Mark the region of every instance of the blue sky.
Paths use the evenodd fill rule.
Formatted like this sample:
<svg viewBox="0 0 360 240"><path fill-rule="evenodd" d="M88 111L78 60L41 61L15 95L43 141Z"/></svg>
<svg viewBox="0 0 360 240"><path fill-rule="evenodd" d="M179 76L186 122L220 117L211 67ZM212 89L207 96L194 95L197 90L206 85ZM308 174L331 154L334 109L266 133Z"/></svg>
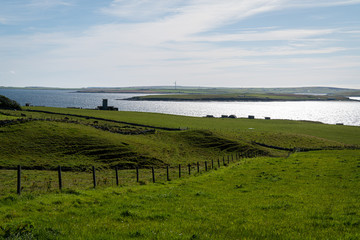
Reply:
<svg viewBox="0 0 360 240"><path fill-rule="evenodd" d="M182 0L101 0L0 0L0 86L99 87L146 86L174 85L175 80L181 86L237 87L268 87L323 86L360 88L360 0Z"/></svg>

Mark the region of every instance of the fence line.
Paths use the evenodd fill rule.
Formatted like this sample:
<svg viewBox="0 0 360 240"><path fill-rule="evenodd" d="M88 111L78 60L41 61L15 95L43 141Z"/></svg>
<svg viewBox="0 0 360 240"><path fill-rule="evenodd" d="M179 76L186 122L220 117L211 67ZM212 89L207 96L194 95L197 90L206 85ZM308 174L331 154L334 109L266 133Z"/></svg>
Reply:
<svg viewBox="0 0 360 240"><path fill-rule="evenodd" d="M211 167L208 167L208 161L204 161L202 165L202 171L200 167L200 162L195 163L197 164L189 164L187 165L189 177L192 173L190 168L195 165L196 169L195 173L200 174L201 172L205 172L216 168L214 165L214 161L212 158L211 163ZM17 194L20 195L23 188L21 184L22 173L21 175L22 166L18 165L17 168ZM227 156L227 164L225 161L224 155L222 159L223 166L227 166L230 164L230 160L233 162L242 158L242 156L238 153L234 155ZM60 192L63 188L63 184L62 167L58 166L57 170L58 178L58 185ZM92 166L91 171L92 172L93 188L97 188L97 181L96 170L95 166ZM143 168L143 170L151 170L151 174L152 182L155 183L156 179L155 169L153 166L150 168ZM136 182L141 184L145 182L140 180L140 171L139 167L136 167L135 170ZM115 169L115 180L116 186L120 186L119 179L119 170L117 166L113 169ZM171 165L167 165L165 169L166 170L165 174L166 178L166 181L171 181L170 172L169 170ZM178 166L178 179L182 178L182 167L180 163ZM222 167L221 166L220 161L220 157L217 159L218 163L218 168ZM164 169L165 168L159 168L159 170ZM176 167L171 168L176 170ZM161 174L158 175L161 176ZM130 170L132 169L127 169Z"/></svg>

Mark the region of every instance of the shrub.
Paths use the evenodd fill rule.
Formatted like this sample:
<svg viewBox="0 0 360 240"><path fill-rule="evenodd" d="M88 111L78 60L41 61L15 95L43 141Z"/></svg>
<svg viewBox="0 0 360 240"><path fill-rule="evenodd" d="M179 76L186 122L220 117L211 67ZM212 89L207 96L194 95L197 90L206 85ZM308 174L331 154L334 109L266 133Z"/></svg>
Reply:
<svg viewBox="0 0 360 240"><path fill-rule="evenodd" d="M0 95L0 109L4 109L17 110L21 110L21 108L19 104L15 101L8 98L2 95Z"/></svg>

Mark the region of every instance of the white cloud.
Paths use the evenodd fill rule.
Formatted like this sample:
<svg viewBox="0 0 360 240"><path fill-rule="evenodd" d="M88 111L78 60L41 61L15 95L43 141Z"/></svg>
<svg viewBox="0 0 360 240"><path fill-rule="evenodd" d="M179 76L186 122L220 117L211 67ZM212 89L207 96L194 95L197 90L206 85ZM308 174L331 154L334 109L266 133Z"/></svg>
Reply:
<svg viewBox="0 0 360 240"><path fill-rule="evenodd" d="M155 4L149 4L151 1L115 1L110 8L103 9L103 12L113 14L122 17L128 17L135 20L142 16L144 9L150 14L163 16L162 17L142 24L131 24L132 31L128 31L131 37L135 32L140 39L149 38L156 41L181 41L185 37L207 31L250 16L275 9L281 1L279 0L270 1L266 0L238 1L233 0L223 1L212 1L198 0L196 1L189 1L189 4L184 6L177 6L178 0L169 5L169 1L159 1ZM161 15L159 10L165 6L165 10ZM171 15L167 15L170 11ZM117 26L121 28L123 26Z"/></svg>
<svg viewBox="0 0 360 240"><path fill-rule="evenodd" d="M360 0L330 0L332 1L326 0L289 0L286 5L288 6L286 7L324 7L331 6L348 5L359 4L360 2Z"/></svg>
<svg viewBox="0 0 360 240"><path fill-rule="evenodd" d="M338 30L332 29L283 29L285 30L263 31L258 31L246 32L239 34L228 34L208 35L200 37L193 37L188 40L197 41L221 42L224 41L282 41L301 40L306 38L310 38L318 36L322 36L334 33Z"/></svg>
<svg viewBox="0 0 360 240"><path fill-rule="evenodd" d="M9 22L7 18L3 17L0 17L0 24L3 24L4 25L8 23Z"/></svg>
<svg viewBox="0 0 360 240"><path fill-rule="evenodd" d="M313 58L297 58L289 59L289 62L296 63L294 64L306 65L310 68L317 69L333 69L331 70L338 69L360 68L360 57L358 56L340 56L342 57L323 58L325 57Z"/></svg>
<svg viewBox="0 0 360 240"><path fill-rule="evenodd" d="M31 0L27 5L28 7L41 8L51 8L59 6L70 6L74 5L69 1L57 0Z"/></svg>
<svg viewBox="0 0 360 240"><path fill-rule="evenodd" d="M159 0L155 1L149 0L130 0L132 1L124 0L115 0L107 7L101 9L101 13L107 14L121 18L129 19L133 21L143 21L147 20L166 16L168 14L173 14L177 12L177 6L184 3L184 1L178 0L166 1L168 0Z"/></svg>

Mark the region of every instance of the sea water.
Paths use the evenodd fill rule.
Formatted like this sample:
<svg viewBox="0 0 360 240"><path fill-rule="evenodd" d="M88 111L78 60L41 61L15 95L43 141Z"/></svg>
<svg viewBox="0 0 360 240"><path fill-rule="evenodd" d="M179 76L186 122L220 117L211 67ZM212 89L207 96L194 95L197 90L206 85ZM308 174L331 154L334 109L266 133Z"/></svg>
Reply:
<svg viewBox="0 0 360 240"><path fill-rule="evenodd" d="M28 103L34 106L65 107L88 108L94 109L98 106L102 105L102 99L108 99L108 105L116 107L121 111L132 111L161 113L190 116L199 117L203 117L207 115L213 115L216 117L223 115L234 115L245 118L251 115L261 119L267 117L274 119L281 119L300 120L317 121L330 124L342 123L346 125L360 126L360 102L342 101L303 101L295 102L291 101L277 102L186 102L160 101L129 101L124 99L135 96L148 95L148 94L101 93L79 93L73 90L40 90L18 89L0 89L0 94L19 102L22 106Z"/></svg>

